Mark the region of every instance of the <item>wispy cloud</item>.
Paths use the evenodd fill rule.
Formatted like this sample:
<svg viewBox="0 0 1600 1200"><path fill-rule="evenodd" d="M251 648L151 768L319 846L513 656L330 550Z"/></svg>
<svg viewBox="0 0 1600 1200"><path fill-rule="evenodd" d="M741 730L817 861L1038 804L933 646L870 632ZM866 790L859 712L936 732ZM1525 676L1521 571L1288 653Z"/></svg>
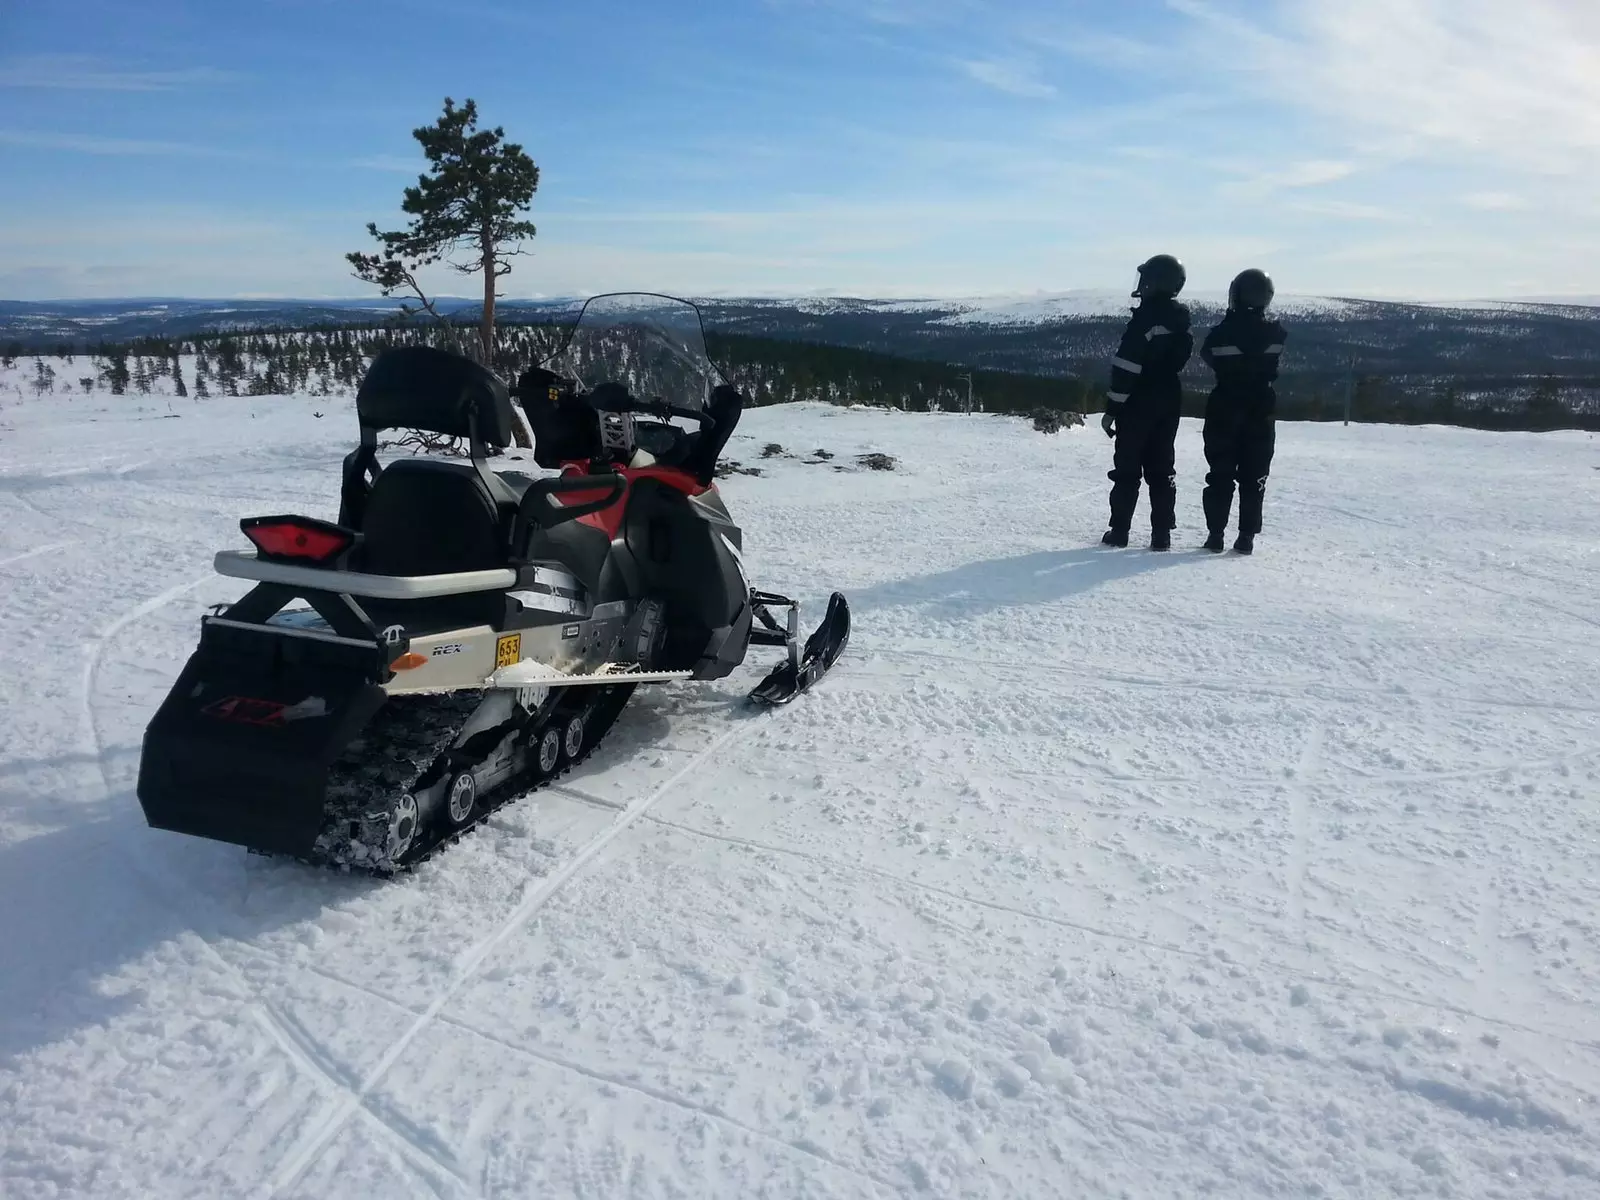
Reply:
<svg viewBox="0 0 1600 1200"><path fill-rule="evenodd" d="M989 17L986 0L765 0L768 7L779 10L813 7L837 9L852 17L885 26L904 28L954 24L964 18Z"/></svg>
<svg viewBox="0 0 1600 1200"><path fill-rule="evenodd" d="M1053 99L1058 93L1055 87L1039 79L1033 67L1025 63L988 59L963 61L959 65L970 78L989 87L1014 96L1036 99Z"/></svg>
<svg viewBox="0 0 1600 1200"><path fill-rule="evenodd" d="M350 165L357 168L412 175L421 174L421 166L416 159L395 155L386 155L381 154L360 157L351 161Z"/></svg>
<svg viewBox="0 0 1600 1200"><path fill-rule="evenodd" d="M0 144L23 148L107 156L176 156L241 158L235 151L186 143L155 140L109 137L53 132L0 130Z"/></svg>
<svg viewBox="0 0 1600 1200"><path fill-rule="evenodd" d="M1357 166L1350 161L1329 159L1315 159L1291 163L1281 168L1255 170L1242 179L1231 181L1222 187L1226 193L1260 193L1272 191L1313 189L1342 181L1357 173Z"/></svg>
<svg viewBox="0 0 1600 1200"><path fill-rule="evenodd" d="M1461 203L1470 208L1482 211L1521 211L1531 207L1529 201L1521 195L1504 191L1480 191L1466 194L1461 197Z"/></svg>
<svg viewBox="0 0 1600 1200"><path fill-rule="evenodd" d="M1289 203L1288 208L1295 213L1344 221L1389 222L1401 220L1401 215L1390 209L1379 205L1335 199L1297 199Z"/></svg>
<svg viewBox="0 0 1600 1200"><path fill-rule="evenodd" d="M1168 0L1169 7L1191 18L1216 53L1239 65L1270 95L1333 119L1351 140L1366 139L1395 158L1448 157L1558 175L1600 176L1600 5L1565 0L1383 0L1279 0L1270 8L1253 0Z"/></svg>
<svg viewBox="0 0 1600 1200"><path fill-rule="evenodd" d="M131 70L109 66L93 56L77 54L50 54L14 58L0 63L0 87L35 89L149 92L225 83L237 78L235 73L208 67L194 67L164 70Z"/></svg>

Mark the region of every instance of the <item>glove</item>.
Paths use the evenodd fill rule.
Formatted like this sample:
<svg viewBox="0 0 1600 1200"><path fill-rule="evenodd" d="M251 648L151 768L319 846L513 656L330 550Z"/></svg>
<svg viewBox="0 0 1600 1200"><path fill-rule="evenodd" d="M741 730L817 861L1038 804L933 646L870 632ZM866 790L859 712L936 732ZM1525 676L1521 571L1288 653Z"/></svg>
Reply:
<svg viewBox="0 0 1600 1200"><path fill-rule="evenodd" d="M1114 438L1115 436L1116 415L1114 409L1108 406L1103 415L1101 421L1101 427L1107 436Z"/></svg>

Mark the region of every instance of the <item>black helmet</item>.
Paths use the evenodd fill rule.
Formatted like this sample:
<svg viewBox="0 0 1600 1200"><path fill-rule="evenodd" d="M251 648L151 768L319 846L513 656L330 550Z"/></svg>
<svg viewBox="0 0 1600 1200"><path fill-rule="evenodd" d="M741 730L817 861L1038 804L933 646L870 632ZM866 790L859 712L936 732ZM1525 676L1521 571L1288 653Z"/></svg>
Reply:
<svg viewBox="0 0 1600 1200"><path fill-rule="evenodd" d="M1242 272L1233 280L1229 290L1229 307L1235 309L1249 309L1264 310L1271 304L1275 294L1275 287L1270 277L1262 270L1251 268Z"/></svg>
<svg viewBox="0 0 1600 1200"><path fill-rule="evenodd" d="M1132 295L1136 297L1155 296L1176 297L1186 284L1186 270L1178 259L1170 255L1160 254L1151 258L1139 266L1139 283Z"/></svg>

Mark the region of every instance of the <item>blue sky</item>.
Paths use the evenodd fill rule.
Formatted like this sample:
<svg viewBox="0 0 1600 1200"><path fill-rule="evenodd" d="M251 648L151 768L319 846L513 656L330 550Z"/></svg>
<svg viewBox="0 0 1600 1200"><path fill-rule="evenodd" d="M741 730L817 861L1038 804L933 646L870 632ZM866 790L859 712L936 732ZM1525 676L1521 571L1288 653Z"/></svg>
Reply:
<svg viewBox="0 0 1600 1200"><path fill-rule="evenodd" d="M397 224L399 192L423 164L409 130L436 118L444 96L477 99L483 118L526 146L543 171L533 214L540 234L504 286L515 297L645 286L705 294L964 295L1126 286L1135 263L1158 250L1183 256L1197 289L1215 289L1248 264L1269 268L1287 292L1475 298L1600 292L1600 7L1589 0L735 0L575 0L565 3L326 0L10 0L0 5L0 297L362 295L341 257L365 246L364 223ZM446 274L434 282L466 294L466 281Z"/></svg>

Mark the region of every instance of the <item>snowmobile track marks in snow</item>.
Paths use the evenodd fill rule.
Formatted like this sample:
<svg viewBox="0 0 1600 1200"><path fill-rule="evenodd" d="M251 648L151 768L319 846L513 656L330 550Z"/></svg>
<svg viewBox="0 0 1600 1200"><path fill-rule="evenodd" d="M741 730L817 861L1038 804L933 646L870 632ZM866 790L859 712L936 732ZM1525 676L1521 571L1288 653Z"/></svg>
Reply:
<svg viewBox="0 0 1600 1200"><path fill-rule="evenodd" d="M294 1021L277 1012L274 1006L258 997L252 1013L258 1024L288 1060L332 1100L349 1095L352 1085ZM418 1137L399 1123L384 1117L369 1103L363 1102L357 1111L364 1123L383 1140L410 1169L426 1177L433 1170L442 1171L463 1185L470 1186L470 1181L459 1165L426 1147ZM430 1182L430 1189L439 1192Z"/></svg>
<svg viewBox="0 0 1600 1200"><path fill-rule="evenodd" d="M105 765L106 751L94 709L93 696L106 648L120 632L170 603L195 590L211 579L212 575L204 575L172 587L126 610L103 627L83 645L85 661L81 685L83 730L87 734L104 793L110 798L112 787Z"/></svg>
<svg viewBox="0 0 1600 1200"><path fill-rule="evenodd" d="M357 1088L349 1089L337 1112L298 1148L293 1148L262 1193L275 1198L294 1185L322 1155L377 1086L422 1033L437 1019L444 1006L476 975L490 955L558 893L620 834L640 819L670 791L733 741L745 735L752 726L744 722L726 731L657 788L621 811L612 823L586 843L560 867L533 886L509 915L460 959L451 981L387 1050Z"/></svg>
<svg viewBox="0 0 1600 1200"><path fill-rule="evenodd" d="M892 1180L837 1159L820 1148L787 1139L720 1110L639 1080L597 1069L541 1049L536 1049L442 1012L435 1017L437 1023L534 1062L655 1101L708 1120L784 1150L793 1152L875 1185L897 1191L900 1186ZM416 1019L421 1012L400 1000L321 967L305 968L327 981L383 1003ZM421 1154L423 1148L411 1144ZM435 1159L442 1168L448 1165ZM468 1183L464 1174L457 1177Z"/></svg>
<svg viewBox="0 0 1600 1200"><path fill-rule="evenodd" d="M793 847L710 831L652 814L643 817L651 824L700 839L805 861L823 868L866 877L988 910L1118 943L1204 963L1215 961L1211 951L1118 931L974 895L904 876L884 869ZM1479 1011L1438 998L1353 982L1350 978L1325 975L1269 956L1253 960L1256 968L1302 981L1386 1001L1433 1009L1586 1050L1600 1051L1600 1043ZM555 789L572 799L614 812L620 806L566 785Z"/></svg>
<svg viewBox="0 0 1600 1200"><path fill-rule="evenodd" d="M205 957L238 986L247 999L243 1002L248 1015L290 1064L325 1095L348 1096L353 1085L346 1073L323 1053L293 1019L282 1014L211 939L192 924L193 907L178 902L168 892L168 881L155 879L124 844L122 850L130 871L143 883L147 892L174 916L198 944ZM361 1117L380 1142L387 1143L400 1163L420 1175L433 1193L442 1195L430 1179L431 1172L444 1172L464 1184L468 1182L458 1166L430 1150L403 1127L389 1121L369 1105L362 1104ZM205 906L211 899L191 891L191 895Z"/></svg>
<svg viewBox="0 0 1600 1200"><path fill-rule="evenodd" d="M4 568L31 558L69 547L76 542L68 540L48 544L15 554L9 557L0 559L0 568Z"/></svg>
<svg viewBox="0 0 1600 1200"><path fill-rule="evenodd" d="M301 1033L286 1021L206 935L190 927L206 956L249 995L251 1015L290 1062L322 1090L348 1094L350 1087ZM212 577L205 575L172 587L132 607L104 626L84 647L86 659L82 684L82 698L85 729L91 742L92 756L107 797L112 794L112 783L106 771L104 744L94 706L94 693L106 646L123 630L201 586ZM459 1168L428 1151L402 1129L388 1123L369 1106L363 1105L364 1118L413 1170L423 1170L416 1157L466 1183ZM188 923L192 911L172 902L124 843L123 847L131 868L163 906Z"/></svg>
<svg viewBox="0 0 1600 1200"><path fill-rule="evenodd" d="M1310 831L1310 807L1311 777L1318 769L1322 754L1323 730L1319 723L1309 730L1292 781L1286 789L1291 839L1286 875L1290 932L1297 940L1303 938L1305 915L1304 893L1308 866L1308 846Z"/></svg>

